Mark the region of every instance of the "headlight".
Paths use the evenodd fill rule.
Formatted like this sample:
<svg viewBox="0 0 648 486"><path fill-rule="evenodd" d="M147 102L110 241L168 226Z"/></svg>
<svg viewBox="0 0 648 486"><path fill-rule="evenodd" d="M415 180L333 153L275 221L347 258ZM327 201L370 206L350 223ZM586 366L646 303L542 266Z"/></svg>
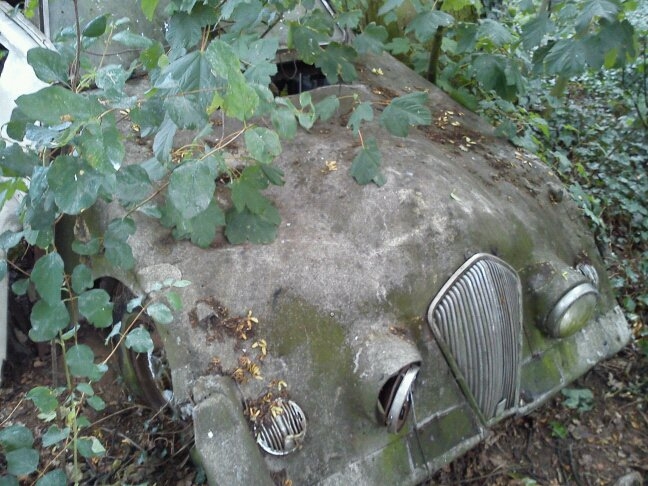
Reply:
<svg viewBox="0 0 648 486"><path fill-rule="evenodd" d="M598 275L593 267L580 265L575 268L565 266L551 262L543 262L528 269L527 278L530 294L531 311L537 316L537 325L549 336L555 338L562 338L570 336L584 327L594 316L599 296L598 290L595 285Z"/></svg>
<svg viewBox="0 0 648 486"><path fill-rule="evenodd" d="M359 398L367 415L379 425L386 427L389 432L394 433L399 432L407 420L412 401L412 388L420 367L421 357L415 345L402 337L387 333L369 335L365 340L355 343L356 349L354 361L359 384Z"/></svg>
<svg viewBox="0 0 648 486"><path fill-rule="evenodd" d="M584 327L594 315L598 299L598 291L591 283L583 283L572 288L563 295L555 304L546 317L545 326L546 330L554 337L566 337L576 332Z"/></svg>

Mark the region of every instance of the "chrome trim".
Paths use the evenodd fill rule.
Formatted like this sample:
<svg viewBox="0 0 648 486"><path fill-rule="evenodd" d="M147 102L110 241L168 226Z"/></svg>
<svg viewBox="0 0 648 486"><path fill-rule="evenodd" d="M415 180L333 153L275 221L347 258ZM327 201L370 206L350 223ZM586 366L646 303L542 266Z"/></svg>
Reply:
<svg viewBox="0 0 648 486"><path fill-rule="evenodd" d="M412 386L416 378L420 368L418 365L411 365L405 372L401 379L385 417L385 421L388 431L394 433L398 432L404 424L408 415L411 403L411 396Z"/></svg>
<svg viewBox="0 0 648 486"><path fill-rule="evenodd" d="M268 418L262 422L256 431L256 440L258 444L262 449L270 454L280 456L286 455L298 449L304 439L306 433L307 425L306 417L302 409L294 401L290 400L277 399L274 404L273 410ZM279 408L276 412L274 406Z"/></svg>
<svg viewBox="0 0 648 486"><path fill-rule="evenodd" d="M596 287L592 284L588 282L584 282L572 288L563 295L557 302L546 317L545 327L550 330L555 337L564 337L556 327L559 320L569 309L569 308L581 298L589 294L593 294L598 300L599 293ZM575 332L580 329L576 329Z"/></svg>
<svg viewBox="0 0 648 486"><path fill-rule="evenodd" d="M485 422L490 422L504 414L514 411L518 404L522 339L522 291L519 276L511 266L497 257L486 254L476 254L463 264L443 286L430 305L427 318L435 337L466 396Z"/></svg>

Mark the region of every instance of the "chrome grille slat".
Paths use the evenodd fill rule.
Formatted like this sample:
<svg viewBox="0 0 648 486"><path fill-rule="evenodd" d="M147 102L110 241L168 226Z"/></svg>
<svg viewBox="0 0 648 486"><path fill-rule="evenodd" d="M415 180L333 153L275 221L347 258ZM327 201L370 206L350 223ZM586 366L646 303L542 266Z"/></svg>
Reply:
<svg viewBox="0 0 648 486"><path fill-rule="evenodd" d="M428 321L448 360L473 398L486 420L495 419L500 402L505 399L505 409L514 409L519 391L519 372L521 348L521 285L517 273L503 261L490 255L480 254L469 259L443 287L432 303L428 312Z"/></svg>
<svg viewBox="0 0 648 486"><path fill-rule="evenodd" d="M272 416L267 418L257 429L256 434L257 443L267 452L274 455L285 455L293 451L298 448L302 441L306 432L306 417L303 411L295 402L289 400L277 399L274 404L281 411L276 411Z"/></svg>

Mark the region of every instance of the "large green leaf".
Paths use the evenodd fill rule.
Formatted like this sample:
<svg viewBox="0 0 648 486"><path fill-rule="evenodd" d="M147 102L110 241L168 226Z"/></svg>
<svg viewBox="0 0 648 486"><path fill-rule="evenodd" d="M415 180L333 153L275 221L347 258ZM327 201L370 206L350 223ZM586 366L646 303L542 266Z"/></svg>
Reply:
<svg viewBox="0 0 648 486"><path fill-rule="evenodd" d="M517 39L506 26L496 20L487 18L481 20L477 33L477 37L483 42L483 40L488 39L495 47L500 47L513 42Z"/></svg>
<svg viewBox="0 0 648 486"><path fill-rule="evenodd" d="M70 433L70 427L65 427L64 429L60 429L57 425L51 425L42 437L42 447L48 447L55 444L60 442L68 438Z"/></svg>
<svg viewBox="0 0 648 486"><path fill-rule="evenodd" d="M547 73L553 75L559 75L565 77L572 77L580 74L586 69L586 56L585 47L582 41L578 39L564 39L556 42L550 47L544 58L544 65Z"/></svg>
<svg viewBox="0 0 648 486"><path fill-rule="evenodd" d="M59 301L51 305L43 300L39 300L32 309L30 318L31 322L31 328L29 332L30 339L35 342L43 342L52 340L58 335L59 331L63 330L70 322L68 311L64 303Z"/></svg>
<svg viewBox="0 0 648 486"><path fill-rule="evenodd" d="M380 187L386 183L386 179L380 170L381 160L381 155L374 138L370 137L365 140L364 145L354 159L350 169L350 173L359 184L364 185L373 182Z"/></svg>
<svg viewBox="0 0 648 486"><path fill-rule="evenodd" d="M373 110L370 102L362 102L355 107L354 110L348 120L347 127L351 127L355 136L359 132L360 126L363 121L369 121L373 120Z"/></svg>
<svg viewBox="0 0 648 486"><path fill-rule="evenodd" d="M33 445L34 437L30 429L21 424L13 424L0 430L0 445L5 451L9 451L24 448L29 448Z"/></svg>
<svg viewBox="0 0 648 486"><path fill-rule="evenodd" d="M146 17L150 21L152 21L154 14L160 0L141 0L141 8Z"/></svg>
<svg viewBox="0 0 648 486"><path fill-rule="evenodd" d="M58 400L56 392L49 387L41 386L36 386L27 393L26 398L32 401L33 405L38 409L41 414L47 415L55 411L58 407Z"/></svg>
<svg viewBox="0 0 648 486"><path fill-rule="evenodd" d="M27 177L31 176L34 168L41 164L36 152L23 150L21 146L17 144L13 145L0 149L0 166L3 176Z"/></svg>
<svg viewBox="0 0 648 486"><path fill-rule="evenodd" d="M108 22L109 14L103 14L93 19L89 22L85 26L82 31L82 36L92 38L99 37L105 33L107 28Z"/></svg>
<svg viewBox="0 0 648 486"><path fill-rule="evenodd" d="M324 51L319 54L315 61L315 65L320 68L326 76L329 83L336 84L340 79L344 82L353 82L357 77L357 73L354 66L354 62L357 56L357 52L350 46L331 42Z"/></svg>
<svg viewBox="0 0 648 486"><path fill-rule="evenodd" d="M226 220L227 224L225 234L229 242L233 244L240 244L248 241L252 243L263 244L270 243L276 239L277 229L281 221L280 215L274 206L270 206L261 214L257 214L250 211L247 208L242 211L237 211L234 207L226 214Z"/></svg>
<svg viewBox="0 0 648 486"><path fill-rule="evenodd" d="M258 214L262 214L272 206L269 200L262 195L260 191L268 187L269 180L263 171L261 166L249 166L244 169L239 178L234 180L231 184L231 194L232 200L237 211L242 211L246 208L253 213Z"/></svg>
<svg viewBox="0 0 648 486"><path fill-rule="evenodd" d="M76 377L92 377L96 375L96 372L94 360L94 352L88 345L82 344L78 344L70 347L66 352L66 363L68 366L71 374Z"/></svg>
<svg viewBox="0 0 648 486"><path fill-rule="evenodd" d="M140 326L130 331L126 337L124 344L127 348L139 353L144 353L152 351L155 346L148 330Z"/></svg>
<svg viewBox="0 0 648 486"><path fill-rule="evenodd" d="M414 33L417 39L423 43L427 42L433 38L438 28L448 26L454 24L454 17L448 13L437 10L427 10L427 9L416 15L409 23L405 31L407 33Z"/></svg>
<svg viewBox="0 0 648 486"><path fill-rule="evenodd" d="M388 37L388 33L385 27L381 25L377 25L373 22L364 28L362 32L353 38L353 44L359 54L372 53L381 53L384 48L384 44Z"/></svg>
<svg viewBox="0 0 648 486"><path fill-rule="evenodd" d="M604 19L610 22L615 21L619 11L619 6L616 2L608 0L587 0L584 4L581 12L576 21L575 27L577 32L586 32L594 21L598 19Z"/></svg>
<svg viewBox="0 0 648 486"><path fill-rule="evenodd" d="M417 92L394 98L391 102L385 109L381 115L380 120L381 124L391 133L398 136L404 137L408 135L410 126L423 125L427 125L431 124L432 118L430 110L427 106L428 102L428 97L426 93L421 92Z"/></svg>
<svg viewBox="0 0 648 486"><path fill-rule="evenodd" d="M75 93L61 86L56 85L44 88L36 93L20 96L16 101L17 106L23 114L31 120L39 121L47 125L54 126L66 122L86 122L98 118L104 110L96 97L89 95Z"/></svg>
<svg viewBox="0 0 648 486"><path fill-rule="evenodd" d="M111 264L126 270L132 269L135 263L131 247L127 242L128 237L135 233L135 224L133 220L128 218L123 219L119 218L111 221L108 226L104 236L104 247L106 257Z"/></svg>
<svg viewBox="0 0 648 486"><path fill-rule="evenodd" d="M39 453L35 449L27 448L22 448L7 452L5 455L5 459L7 464L7 472L16 476L26 476L37 470L39 461Z"/></svg>
<svg viewBox="0 0 648 486"><path fill-rule="evenodd" d="M103 118L101 125L97 124L90 124L86 126L82 133L77 136L76 139L81 154L92 168L104 174L111 174L120 167L125 155L125 149L122 140L123 137L116 127L114 117L109 116Z"/></svg>
<svg viewBox="0 0 648 486"><path fill-rule="evenodd" d="M69 67L67 63L59 53L50 49L39 47L28 50L27 56L27 60L34 70L34 72L38 78L46 83L58 83L69 84Z"/></svg>
<svg viewBox="0 0 648 486"><path fill-rule="evenodd" d="M79 312L92 324L98 328L104 328L110 326L113 322L112 311L113 313L113 305L110 301L110 296L104 289L91 289L80 294L78 298L78 304Z"/></svg>
<svg viewBox="0 0 648 486"><path fill-rule="evenodd" d="M52 192L57 205L64 212L70 214L78 214L92 205L96 201L103 177L91 167L81 158L68 155L59 155L53 162L47 175L47 181Z"/></svg>
<svg viewBox="0 0 648 486"><path fill-rule="evenodd" d="M138 202L144 200L150 193L153 189L149 176L145 169L139 165L129 165L121 168L116 174L116 197L123 203Z"/></svg>
<svg viewBox="0 0 648 486"><path fill-rule="evenodd" d="M190 219L183 218L180 214L173 206L168 204L163 207L161 223L167 227L175 227L173 231L173 236L177 239L190 239L193 243L202 248L207 248L214 241L218 228L225 225L225 217L223 212L219 206L212 200L207 208L203 211Z"/></svg>
<svg viewBox="0 0 648 486"><path fill-rule="evenodd" d="M255 127L245 131L245 141L248 152L252 158L262 163L271 163L281 152L281 144L277 133L264 127Z"/></svg>
<svg viewBox="0 0 648 486"><path fill-rule="evenodd" d="M552 34L555 30L555 26L548 13L540 13L522 26L522 41L525 49L530 50L541 44L545 36Z"/></svg>
<svg viewBox="0 0 648 486"><path fill-rule="evenodd" d="M214 196L215 186L215 176L207 164L198 160L189 160L174 170L170 177L168 191L168 199L184 218L189 219L195 216L207 208Z"/></svg>
<svg viewBox="0 0 648 486"><path fill-rule="evenodd" d="M53 252L38 259L33 268L30 279L34 284L41 298L49 304L53 305L59 302L61 298L61 290L64 278L64 264L60 254Z"/></svg>
<svg viewBox="0 0 648 486"><path fill-rule="evenodd" d="M170 63L161 73L155 84L158 93L164 100L164 106L168 111L168 115L179 128L195 129L204 127L208 122L208 110L216 89L220 86L212 73L212 68L204 53L199 51L195 51L187 54Z"/></svg>
<svg viewBox="0 0 648 486"><path fill-rule="evenodd" d="M174 318L172 313L168 306L161 302L154 302L145 309L147 313L157 324L166 325L171 324Z"/></svg>
<svg viewBox="0 0 648 486"><path fill-rule="evenodd" d="M36 481L35 486L65 486L69 483L65 472L61 469L56 469L48 472L41 477Z"/></svg>

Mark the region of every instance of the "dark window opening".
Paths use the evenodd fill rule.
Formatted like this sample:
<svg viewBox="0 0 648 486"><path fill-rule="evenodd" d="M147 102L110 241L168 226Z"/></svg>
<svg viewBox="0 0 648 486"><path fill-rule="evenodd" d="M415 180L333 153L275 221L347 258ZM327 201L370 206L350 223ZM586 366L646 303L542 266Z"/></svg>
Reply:
<svg viewBox="0 0 648 486"><path fill-rule="evenodd" d="M312 90L316 88L329 85L326 77L319 68L305 63L301 61L291 61L277 64L278 72L272 78L272 89L275 95L287 96Z"/></svg>
<svg viewBox="0 0 648 486"><path fill-rule="evenodd" d="M0 75L1 75L4 69L5 62L7 58L8 52L4 45L0 44Z"/></svg>

